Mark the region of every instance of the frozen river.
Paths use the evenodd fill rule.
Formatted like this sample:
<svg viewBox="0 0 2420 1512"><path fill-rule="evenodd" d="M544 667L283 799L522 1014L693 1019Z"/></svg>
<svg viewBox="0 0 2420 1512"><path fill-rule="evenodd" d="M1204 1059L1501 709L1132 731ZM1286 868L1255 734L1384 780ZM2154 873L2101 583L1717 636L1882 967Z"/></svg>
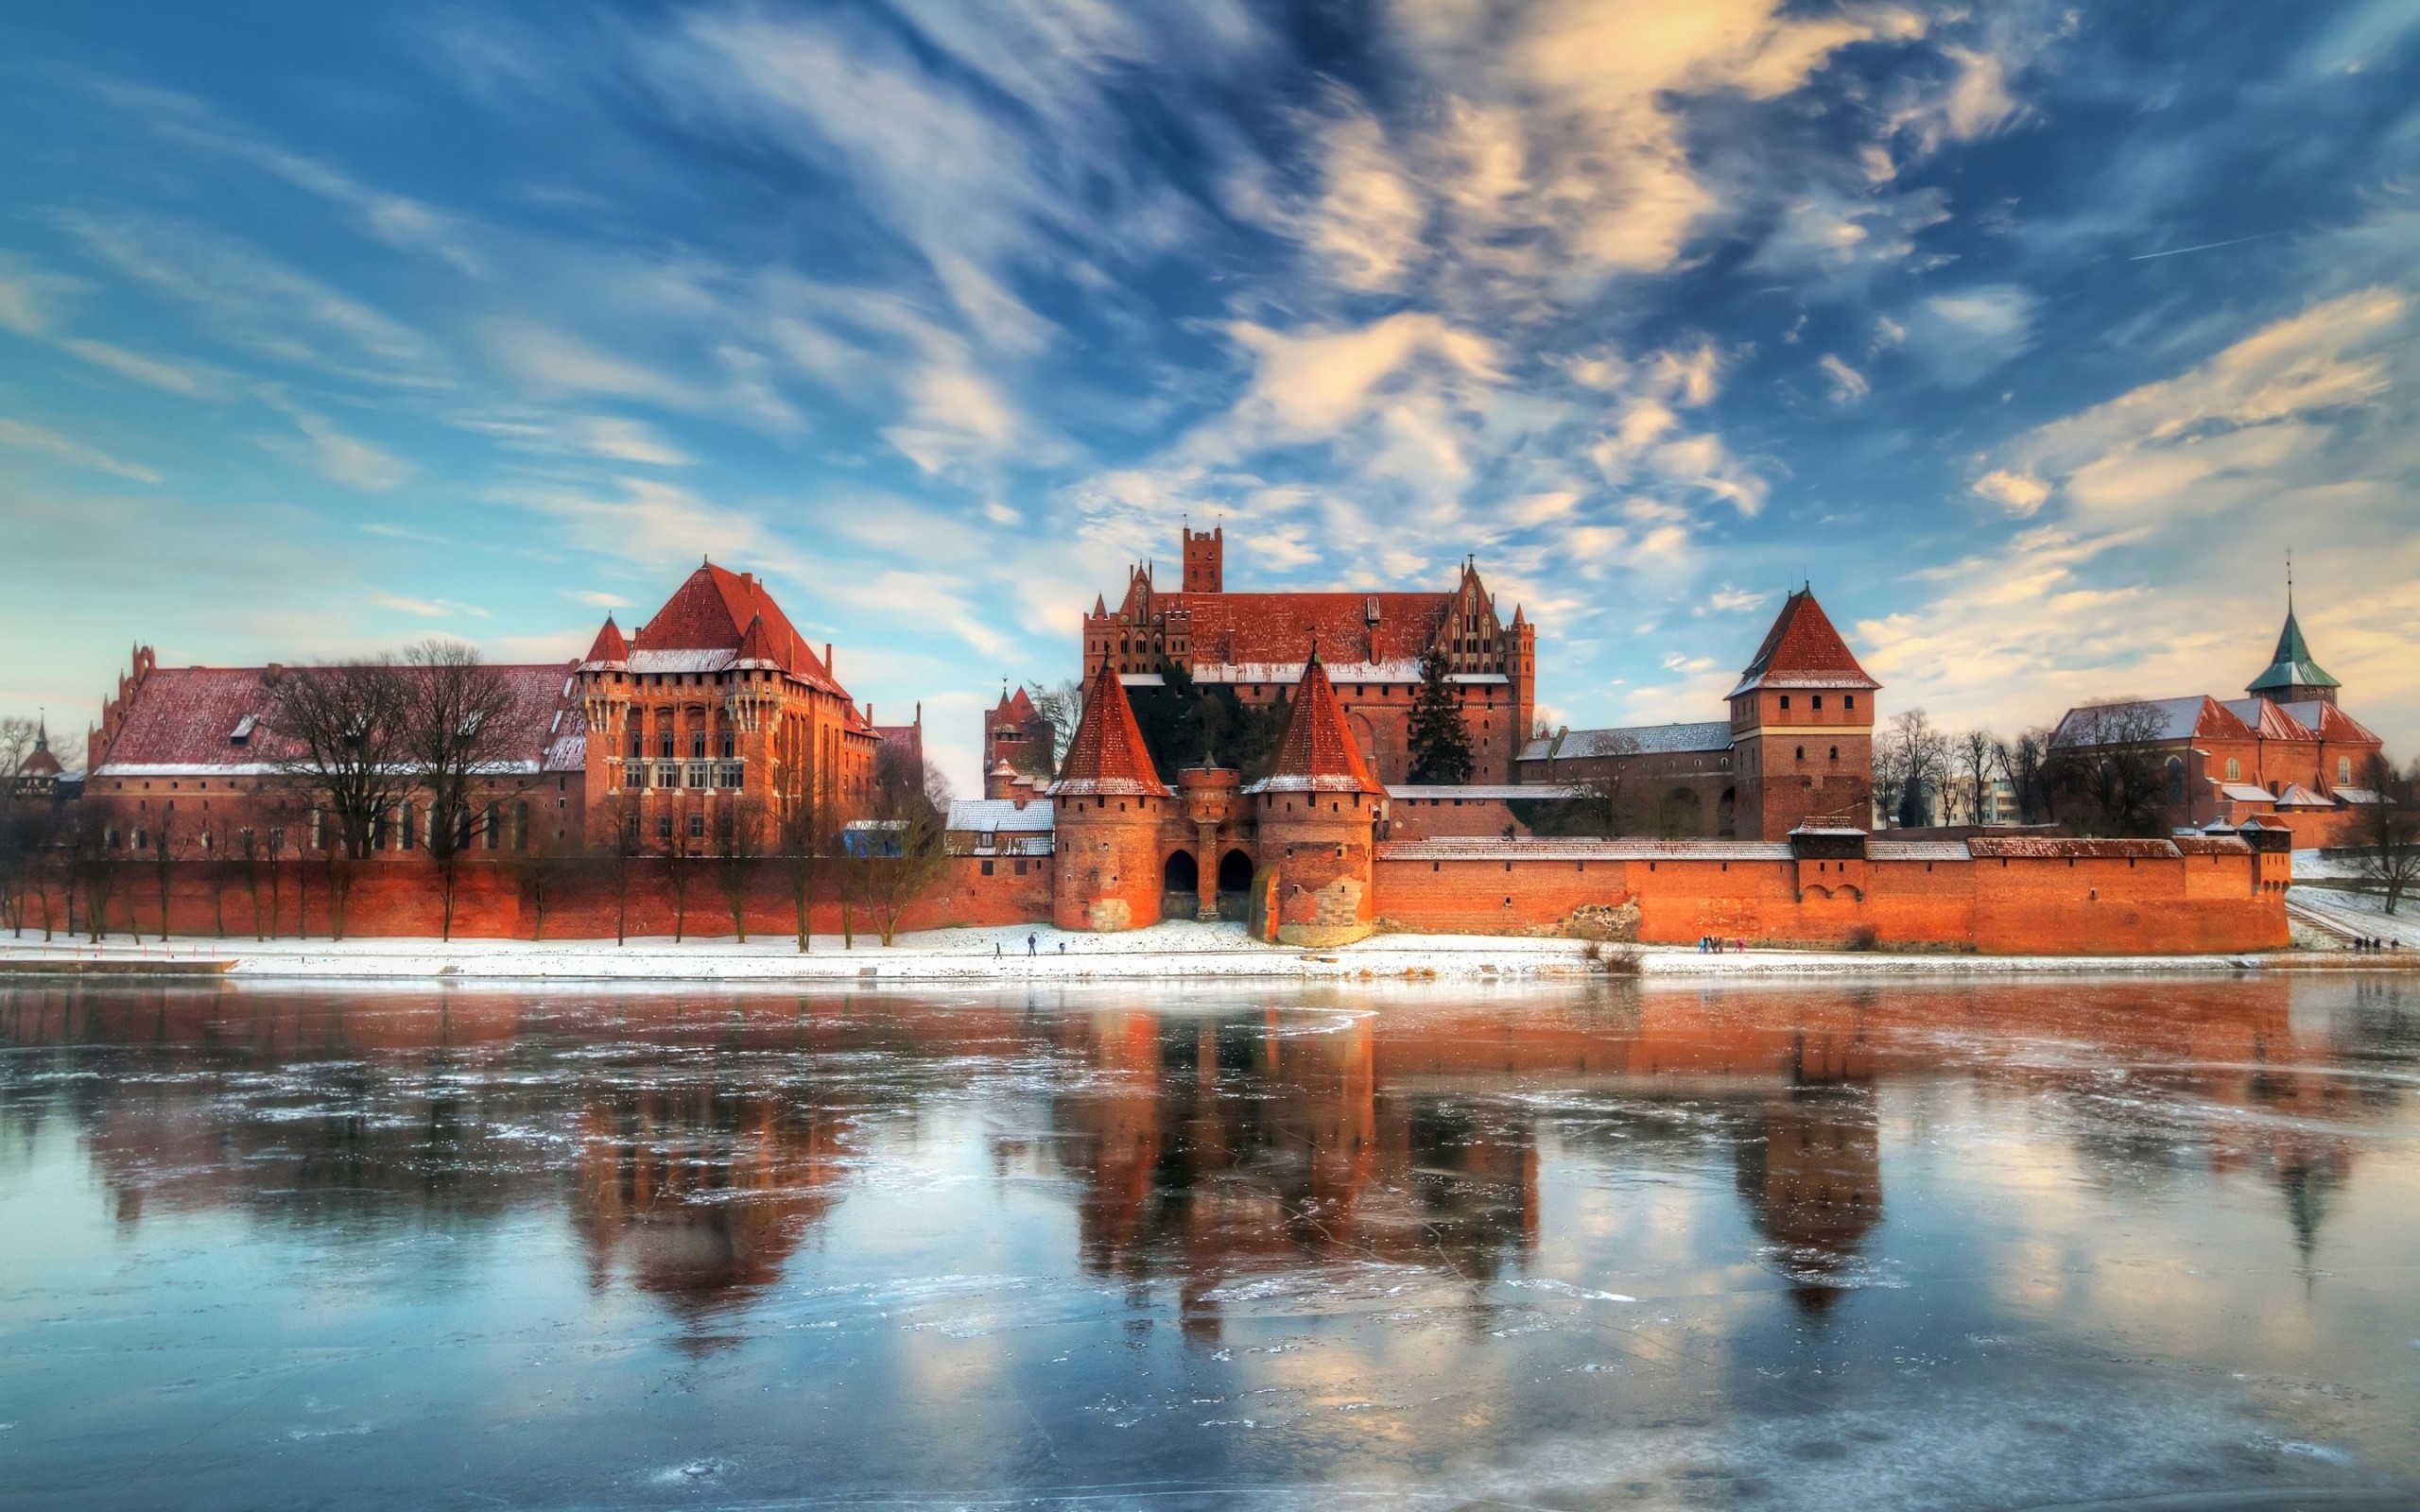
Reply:
<svg viewBox="0 0 2420 1512"><path fill-rule="evenodd" d="M0 1495L10 1508L1074 1506L2013 1507L2056 1504L2403 1506L2420 1479L2420 981L2332 974L2287 979L1293 989L1100 988L1039 993L24 989L0 994Z"/></svg>

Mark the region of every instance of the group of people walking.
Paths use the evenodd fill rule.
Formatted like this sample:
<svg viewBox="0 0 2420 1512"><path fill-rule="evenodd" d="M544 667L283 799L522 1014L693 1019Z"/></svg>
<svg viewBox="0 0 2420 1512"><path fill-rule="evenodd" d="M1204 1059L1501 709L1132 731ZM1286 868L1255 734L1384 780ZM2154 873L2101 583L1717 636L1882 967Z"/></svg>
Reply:
<svg viewBox="0 0 2420 1512"><path fill-rule="evenodd" d="M1744 953L1746 948L1744 939L1735 938L1727 942L1720 936L1709 935L1701 936L1698 946L1700 954Z"/></svg>

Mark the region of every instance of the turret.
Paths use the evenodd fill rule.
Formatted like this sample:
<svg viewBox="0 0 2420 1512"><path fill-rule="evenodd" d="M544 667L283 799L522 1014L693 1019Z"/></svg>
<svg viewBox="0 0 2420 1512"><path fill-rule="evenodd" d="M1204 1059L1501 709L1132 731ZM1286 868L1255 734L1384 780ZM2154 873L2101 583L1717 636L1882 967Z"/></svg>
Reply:
<svg viewBox="0 0 2420 1512"><path fill-rule="evenodd" d="M2247 685L2249 695L2280 703L2295 703L2314 700L2333 705L2337 700L2341 684L2315 662L2297 622L2290 597L2288 612L2270 665Z"/></svg>
<svg viewBox="0 0 2420 1512"><path fill-rule="evenodd" d="M1868 828L1872 821L1872 736L1877 683L1867 675L1807 588L1790 593L1730 698L1734 763L1733 832L1739 839L1780 839L1801 826Z"/></svg>
<svg viewBox="0 0 2420 1512"><path fill-rule="evenodd" d="M1058 851L1053 921L1066 930L1117 931L1155 922L1161 912L1162 876L1160 848L1162 823L1178 817L1175 797L1157 775L1115 669L1104 661L1087 685L1083 711L1057 783L1051 788Z"/></svg>
<svg viewBox="0 0 2420 1512"><path fill-rule="evenodd" d="M1306 946L1338 945L1365 936L1372 929L1373 847L1376 823L1384 816L1387 797L1364 760L1314 645L1311 651L1270 775L1245 790L1246 810L1257 823L1262 866L1274 870L1274 898L1260 927L1277 942Z"/></svg>

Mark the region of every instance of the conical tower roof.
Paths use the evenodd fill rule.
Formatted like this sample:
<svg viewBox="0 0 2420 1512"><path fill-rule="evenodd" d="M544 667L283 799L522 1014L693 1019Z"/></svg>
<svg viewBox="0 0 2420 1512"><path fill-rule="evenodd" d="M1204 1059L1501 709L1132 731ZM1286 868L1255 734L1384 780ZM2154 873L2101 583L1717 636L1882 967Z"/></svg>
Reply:
<svg viewBox="0 0 2420 1512"><path fill-rule="evenodd" d="M1159 780L1119 678L1112 665L1105 660L1087 688L1083 712L1053 794L1065 796L1168 797L1171 791Z"/></svg>
<svg viewBox="0 0 2420 1512"><path fill-rule="evenodd" d="M2341 684L2314 662L2290 605L2270 665L2246 686L2248 694L2292 702L2307 690L2336 690Z"/></svg>
<svg viewBox="0 0 2420 1512"><path fill-rule="evenodd" d="M584 660L587 664L611 664L625 663L628 659L628 644L610 612Z"/></svg>
<svg viewBox="0 0 2420 1512"><path fill-rule="evenodd" d="M1270 776L1247 790L1253 792L1338 792L1383 796L1384 790L1374 779L1354 737L1344 713L1314 647L1293 702L1287 730L1280 743Z"/></svg>
<svg viewBox="0 0 2420 1512"><path fill-rule="evenodd" d="M38 725L38 732L33 749L19 768L18 776L31 778L56 778L63 775L63 769L57 757L48 749L46 719Z"/></svg>
<svg viewBox="0 0 2420 1512"><path fill-rule="evenodd" d="M1812 594L1810 587L1789 593L1737 686L1727 696L1734 697L1760 687L1876 689L1881 686L1867 675Z"/></svg>

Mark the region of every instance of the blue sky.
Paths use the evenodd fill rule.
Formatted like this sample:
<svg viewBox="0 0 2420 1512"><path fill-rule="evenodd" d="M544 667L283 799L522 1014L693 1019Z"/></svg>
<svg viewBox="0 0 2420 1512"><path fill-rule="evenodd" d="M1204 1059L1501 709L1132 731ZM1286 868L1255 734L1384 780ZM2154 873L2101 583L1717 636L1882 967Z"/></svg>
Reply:
<svg viewBox="0 0 2420 1512"><path fill-rule="evenodd" d="M1231 586L1445 585L1465 552L1540 624L1545 709L1575 724L1711 717L1785 588L1806 576L1899 707L2013 731L2089 696L2238 691L2266 660L2293 550L2305 626L2353 710L2408 755L2420 744L2420 5L1895 5L1426 0L1268 8L1216 0L500 8L227 4L17 8L0 29L0 704L80 730L138 638L174 663L308 659L448 633L510 659L577 655L608 608L643 617L701 556L759 572L885 721L922 699L934 748L967 787L977 715L1003 680L1068 676L1079 612L1143 556L1172 563L1180 518L1227 524Z"/></svg>

